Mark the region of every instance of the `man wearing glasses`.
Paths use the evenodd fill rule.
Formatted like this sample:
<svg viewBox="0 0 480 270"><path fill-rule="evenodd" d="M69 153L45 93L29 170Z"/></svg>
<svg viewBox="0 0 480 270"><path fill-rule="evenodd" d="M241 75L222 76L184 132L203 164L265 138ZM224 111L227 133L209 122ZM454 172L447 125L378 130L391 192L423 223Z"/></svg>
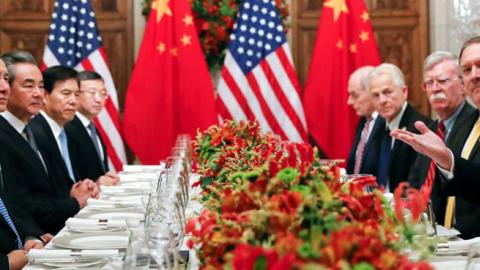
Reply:
<svg viewBox="0 0 480 270"><path fill-rule="evenodd" d="M423 123L416 123L415 126L420 130L420 134L415 134L401 130L392 131L391 135L398 139L403 141L415 148L415 150L429 157L434 161L438 171L442 174L441 184L445 192L450 196L457 196L448 198L446 214L444 219L454 217L453 223L458 230L462 232L462 238L468 238L480 236L480 203L478 192L480 185L480 139L480 119L477 118L473 126L468 133L464 145L462 145L460 154L456 153L453 148L446 145L442 138L429 129ZM460 65L462 74L463 82L467 95L469 95L476 106L480 106L480 36L476 36L466 41L463 46L460 52ZM473 208L467 210L469 215L459 216L457 212L453 215L453 209L460 209L456 206L461 200L468 201Z"/></svg>
<svg viewBox="0 0 480 270"><path fill-rule="evenodd" d="M464 100L466 96L461 76L461 72L457 57L453 54L449 52L440 51L433 53L426 58L424 62L424 82L422 86L427 95L430 104L438 117L438 120L431 124L429 128L441 136L447 146L456 154L460 155L464 144L471 129L477 118L476 110ZM438 223L450 226L449 221L445 222L445 213L448 197L448 192L442 184L441 175L432 163L431 159L420 154L409 176L409 180L412 185L418 188L426 182L432 183L432 189L431 198L436 218ZM469 233L468 224L463 224L468 216L470 216L473 205L467 201L460 198L457 202L455 211L456 219L463 237L469 237Z"/></svg>
<svg viewBox="0 0 480 270"><path fill-rule="evenodd" d="M78 110L73 120L67 124L65 128L68 135L74 144L80 146L73 154L73 162L78 171L80 177L94 179L100 185L116 185L119 181L119 177L114 173L109 171L107 149L94 124L93 120L101 111L104 107L108 94L103 79L98 73L90 71L81 71L77 77L80 83L80 94L78 99L79 103Z"/></svg>

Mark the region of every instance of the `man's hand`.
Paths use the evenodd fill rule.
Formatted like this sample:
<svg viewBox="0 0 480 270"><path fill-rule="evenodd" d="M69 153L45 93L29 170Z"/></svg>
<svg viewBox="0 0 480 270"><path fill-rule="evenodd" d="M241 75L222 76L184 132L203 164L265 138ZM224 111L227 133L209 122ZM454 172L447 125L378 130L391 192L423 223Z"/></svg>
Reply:
<svg viewBox="0 0 480 270"><path fill-rule="evenodd" d="M92 180L87 178L82 181L87 186L91 193L91 196L94 198L98 198L100 193L99 186Z"/></svg>
<svg viewBox="0 0 480 270"><path fill-rule="evenodd" d="M119 184L120 178L116 173L110 171L105 174L106 175L100 176L97 180L97 184L100 185L111 186L115 186Z"/></svg>
<svg viewBox="0 0 480 270"><path fill-rule="evenodd" d="M71 189L70 195L71 197L76 199L78 202L81 208L85 207L87 203L87 200L92 197L92 194L93 188L90 188L90 184L88 182L82 181L74 184Z"/></svg>
<svg viewBox="0 0 480 270"><path fill-rule="evenodd" d="M27 240L24 245L23 248L23 250L28 252L29 250L33 248L34 249L40 249L44 248L43 243L38 242L40 241L31 240Z"/></svg>
<svg viewBox="0 0 480 270"><path fill-rule="evenodd" d="M13 251L12 251L7 255L9 263L9 269L12 270L19 270L23 268L27 263L28 262L27 257L27 252L23 250L15 250Z"/></svg>
<svg viewBox="0 0 480 270"><path fill-rule="evenodd" d="M405 130L397 129L391 132L391 136L408 144L418 152L429 157L437 163L441 167L447 170L450 170L453 162L451 158L450 152L445 144L442 139L429 129L423 122L417 121L414 126L420 131L420 134L416 134Z"/></svg>
<svg viewBox="0 0 480 270"><path fill-rule="evenodd" d="M48 233L41 235L40 238L45 244L49 243L53 238L54 236L51 234Z"/></svg>

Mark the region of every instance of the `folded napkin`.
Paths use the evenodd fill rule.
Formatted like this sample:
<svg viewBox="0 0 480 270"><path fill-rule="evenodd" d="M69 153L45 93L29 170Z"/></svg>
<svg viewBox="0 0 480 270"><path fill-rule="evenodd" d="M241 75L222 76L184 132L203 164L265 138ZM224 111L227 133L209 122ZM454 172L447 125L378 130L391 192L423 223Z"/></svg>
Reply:
<svg viewBox="0 0 480 270"><path fill-rule="evenodd" d="M119 256L119 251L116 249L94 250L83 250L79 251L65 250L41 249L31 249L27 255L30 262L36 259L65 259L73 257L71 256L86 258L99 258L112 257Z"/></svg>
<svg viewBox="0 0 480 270"><path fill-rule="evenodd" d="M128 174L121 174L119 175L120 179L120 183L131 182L151 181L157 181L159 177L159 174L157 173L130 173Z"/></svg>
<svg viewBox="0 0 480 270"><path fill-rule="evenodd" d="M454 228L452 228L448 229L441 225L437 224L437 236L440 237L444 237L451 238L460 235L460 232Z"/></svg>
<svg viewBox="0 0 480 270"><path fill-rule="evenodd" d="M89 198L87 201L87 206L106 208L112 209L110 208L125 207L143 207L143 205L142 201L120 201L122 202L116 201L112 201L97 199Z"/></svg>
<svg viewBox="0 0 480 270"><path fill-rule="evenodd" d="M112 195L111 196L107 196L109 201L116 202L142 202L142 199L145 198L145 200L148 199L148 196L140 195L119 196L118 196Z"/></svg>
<svg viewBox="0 0 480 270"><path fill-rule="evenodd" d="M120 194L128 192L140 192L145 193L152 192L152 188L150 184L148 182L147 185L135 185L126 187L122 186L101 186L100 189L101 194L102 193L115 194Z"/></svg>
<svg viewBox="0 0 480 270"><path fill-rule="evenodd" d="M100 222L99 220L91 219L69 218L65 223L68 228L73 229L71 228L82 229L89 229L110 228L126 228L126 224L125 220L108 220L105 222Z"/></svg>
<svg viewBox="0 0 480 270"><path fill-rule="evenodd" d="M143 190L152 190L152 182L150 181L140 181L138 182L132 182L120 183L120 185L116 187L120 188L118 189L122 188L130 190L134 190L138 189ZM155 181L157 181L156 179Z"/></svg>
<svg viewBox="0 0 480 270"><path fill-rule="evenodd" d="M470 246L473 244L480 243L480 237L477 237L472 239L466 240L462 240L448 241L448 250L451 251L465 251L469 250Z"/></svg>
<svg viewBox="0 0 480 270"><path fill-rule="evenodd" d="M162 164L158 165L123 165L122 171L127 172L159 172L163 170L165 165L166 164Z"/></svg>

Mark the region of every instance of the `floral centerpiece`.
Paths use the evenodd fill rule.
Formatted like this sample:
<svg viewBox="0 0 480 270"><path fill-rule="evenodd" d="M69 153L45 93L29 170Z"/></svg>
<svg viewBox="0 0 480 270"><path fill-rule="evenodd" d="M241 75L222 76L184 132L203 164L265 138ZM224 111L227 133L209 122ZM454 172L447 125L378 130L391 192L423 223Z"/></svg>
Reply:
<svg viewBox="0 0 480 270"><path fill-rule="evenodd" d="M377 189L375 177L366 177L344 183L340 181L338 168L334 165L325 164L319 159L317 150L307 144L282 141L275 136L262 134L258 124L228 121L198 134L194 147L198 164L198 172L203 176L197 184L203 186L202 199L205 208L198 218L189 219L186 230L192 236L188 243L191 248L196 248L202 269L302 269L432 269L425 261L411 261L403 251L407 249L418 250L421 257L433 251L433 243L415 237L414 223L419 220L427 201L425 192L411 189L403 183L395 192L395 209L391 209L381 190ZM406 208L411 214L407 220L404 215Z"/></svg>
<svg viewBox="0 0 480 270"><path fill-rule="evenodd" d="M210 70L219 70L222 66L225 55L225 51L228 45L230 33L232 32L234 24L241 0L189 0L191 4L197 30L205 57ZM287 26L286 22L289 15L289 8L285 0L275 0L285 26ZM153 0L142 0L143 14L148 16Z"/></svg>

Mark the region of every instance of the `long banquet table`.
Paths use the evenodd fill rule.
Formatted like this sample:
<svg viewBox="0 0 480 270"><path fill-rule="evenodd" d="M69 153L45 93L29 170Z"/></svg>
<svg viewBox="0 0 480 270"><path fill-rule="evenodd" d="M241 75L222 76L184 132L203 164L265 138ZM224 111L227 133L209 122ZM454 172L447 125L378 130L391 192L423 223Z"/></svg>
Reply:
<svg viewBox="0 0 480 270"><path fill-rule="evenodd" d="M117 189L121 193L122 187L126 190L131 190L138 186L132 180L147 176L149 176L151 182L157 181L160 175L161 165L156 171L154 166L145 166L147 171L142 170L142 166L128 166L123 168L128 171L120 174L121 178L119 186L111 188L106 187L101 189L101 194L99 200L90 200L86 207L81 210L74 218L99 219L95 217L101 216L102 210L98 206L109 202L113 202L114 208L118 206L123 206L122 201L118 199L122 195L115 196L113 190ZM118 254L109 257L108 262L103 265L87 269L122 269L123 258L125 254L126 249L122 248L118 250ZM81 234L83 233L72 232L66 225L45 248L49 250L64 250L55 245L56 239L60 238L67 235ZM195 252L189 250L186 246L186 238L181 245L180 250L188 250L189 254L189 261L186 267L188 269L198 269L198 263ZM186 210L187 217L199 214L201 207L200 203L195 200L189 200ZM49 266L45 263L48 259L43 260L42 263L31 263L32 259L29 258L30 263L23 269L31 270L54 269L60 268ZM190 192L192 198L199 193L199 189L191 188ZM191 174L190 179L190 183L194 183L198 179L198 175ZM145 203L145 198L148 198L147 191L141 200ZM124 229L125 237L129 237L127 228ZM67 267L61 269L76 269L76 268ZM121 216L114 219L122 220ZM82 252L79 250L72 250L75 252ZM77 268L81 270L86 268ZM140 222L144 222L142 219Z"/></svg>

